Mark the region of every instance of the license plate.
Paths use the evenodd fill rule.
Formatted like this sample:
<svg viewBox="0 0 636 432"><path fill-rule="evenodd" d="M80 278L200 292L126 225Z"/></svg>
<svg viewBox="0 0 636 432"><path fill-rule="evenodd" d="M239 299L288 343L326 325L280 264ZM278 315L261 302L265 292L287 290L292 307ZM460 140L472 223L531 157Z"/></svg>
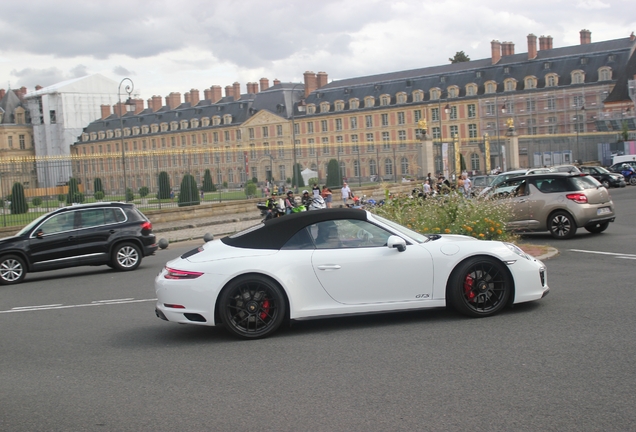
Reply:
<svg viewBox="0 0 636 432"><path fill-rule="evenodd" d="M597 215L601 215L610 213L610 208L608 207L603 207L598 209L597 210Z"/></svg>

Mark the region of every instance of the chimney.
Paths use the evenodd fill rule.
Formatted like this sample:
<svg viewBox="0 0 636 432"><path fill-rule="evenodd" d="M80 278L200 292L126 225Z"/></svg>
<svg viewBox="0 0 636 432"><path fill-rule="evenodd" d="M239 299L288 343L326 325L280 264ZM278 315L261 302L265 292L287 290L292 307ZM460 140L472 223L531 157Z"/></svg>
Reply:
<svg viewBox="0 0 636 432"><path fill-rule="evenodd" d="M189 103L191 102L190 99L190 93L188 92L187 91L184 95L184 101L185 103Z"/></svg>
<svg viewBox="0 0 636 432"><path fill-rule="evenodd" d="M240 99L241 97L240 83L236 82L233 83L233 88L234 100L236 101Z"/></svg>
<svg viewBox="0 0 636 432"><path fill-rule="evenodd" d="M197 89L191 89L190 92L190 100L191 106L196 106L200 101L199 90Z"/></svg>
<svg viewBox="0 0 636 432"><path fill-rule="evenodd" d="M498 40L494 40L492 41L491 42L491 58L492 64L495 64L499 62L501 58L501 44Z"/></svg>
<svg viewBox="0 0 636 432"><path fill-rule="evenodd" d="M503 42L502 45L502 56L505 56L514 55L514 43L512 42Z"/></svg>
<svg viewBox="0 0 636 432"><path fill-rule="evenodd" d="M591 42L591 31L587 30L588 29L584 29L580 31L580 43L581 45L590 44Z"/></svg>
<svg viewBox="0 0 636 432"><path fill-rule="evenodd" d="M310 94L317 89L317 79L316 74L312 71L306 71L304 74L305 94L305 98L309 96L309 94Z"/></svg>
<svg viewBox="0 0 636 432"><path fill-rule="evenodd" d="M19 89L20 91L20 96L21 98L26 95L27 91L27 88L23 86Z"/></svg>
<svg viewBox="0 0 636 432"><path fill-rule="evenodd" d="M542 35L539 38L539 51L542 51L546 49L546 36Z"/></svg>
<svg viewBox="0 0 636 432"><path fill-rule="evenodd" d="M134 113L135 115L138 114L144 110L144 108L143 99L133 99L134 107Z"/></svg>
<svg viewBox="0 0 636 432"><path fill-rule="evenodd" d="M225 97L228 97L233 96L233 87L228 85L229 86L225 86Z"/></svg>
<svg viewBox="0 0 636 432"><path fill-rule="evenodd" d="M328 84L328 76L326 72L318 72L317 75L317 88L321 88L326 85Z"/></svg>
<svg viewBox="0 0 636 432"><path fill-rule="evenodd" d="M41 90L43 87L40 85L36 85L35 88L36 91Z"/></svg>
<svg viewBox="0 0 636 432"><path fill-rule="evenodd" d="M212 90L210 89L205 89L204 92L204 100L212 100Z"/></svg>
<svg viewBox="0 0 636 432"><path fill-rule="evenodd" d="M269 80L266 78L262 78L259 80L260 86L260 90L261 92L267 90L269 87Z"/></svg>
<svg viewBox="0 0 636 432"><path fill-rule="evenodd" d="M157 112L158 110L162 108L162 100L161 96L153 95L151 99L148 99L148 108L150 108L153 112Z"/></svg>
<svg viewBox="0 0 636 432"><path fill-rule="evenodd" d="M0 100L3 99L6 94L6 90L4 89L0 89Z"/></svg>
<svg viewBox="0 0 636 432"><path fill-rule="evenodd" d="M275 86L280 84L280 80L276 79L274 79L273 84Z"/></svg>
<svg viewBox="0 0 636 432"><path fill-rule="evenodd" d="M101 112L101 119L105 119L111 115L111 109L110 105L102 104L101 106L100 104Z"/></svg>
<svg viewBox="0 0 636 432"><path fill-rule="evenodd" d="M126 107L124 102L119 102L113 106L113 110L115 115L118 117L123 116L125 113L126 115Z"/></svg>
<svg viewBox="0 0 636 432"><path fill-rule="evenodd" d="M254 94L258 93L258 86L257 84L252 82L248 82L247 85L247 93L250 94Z"/></svg>
<svg viewBox="0 0 636 432"><path fill-rule="evenodd" d="M528 46L528 59L531 60L535 59L537 55L537 48L536 41L537 43L537 38L534 34L530 34L527 36Z"/></svg>
<svg viewBox="0 0 636 432"><path fill-rule="evenodd" d="M166 104L170 109L174 109L178 107L181 103L181 94L178 92L172 92L167 96L165 97L166 103Z"/></svg>
<svg viewBox="0 0 636 432"><path fill-rule="evenodd" d="M547 36L546 39L546 49L549 50L553 49L553 38L551 36Z"/></svg>
<svg viewBox="0 0 636 432"><path fill-rule="evenodd" d="M212 97L211 99L212 103L215 103L222 99L222 90L221 86L217 85L212 85L211 88Z"/></svg>

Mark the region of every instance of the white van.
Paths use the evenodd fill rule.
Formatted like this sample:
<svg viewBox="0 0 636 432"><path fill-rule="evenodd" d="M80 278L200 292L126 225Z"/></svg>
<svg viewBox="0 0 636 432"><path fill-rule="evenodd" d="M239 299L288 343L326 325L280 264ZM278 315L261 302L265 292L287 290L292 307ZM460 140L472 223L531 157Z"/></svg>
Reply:
<svg viewBox="0 0 636 432"><path fill-rule="evenodd" d="M636 161L636 155L614 155L612 158L612 165L616 164L617 163L628 162L632 162Z"/></svg>

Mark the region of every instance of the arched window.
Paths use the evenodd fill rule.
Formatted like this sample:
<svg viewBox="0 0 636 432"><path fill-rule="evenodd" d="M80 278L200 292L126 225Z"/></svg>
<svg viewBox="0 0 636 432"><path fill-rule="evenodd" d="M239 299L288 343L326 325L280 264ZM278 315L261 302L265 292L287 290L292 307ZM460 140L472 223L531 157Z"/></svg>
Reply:
<svg viewBox="0 0 636 432"><path fill-rule="evenodd" d="M390 158L386 158L384 162L384 169L385 175L389 176L393 175L393 163L391 159Z"/></svg>
<svg viewBox="0 0 636 432"><path fill-rule="evenodd" d="M466 95L469 96L475 96L477 93L477 85L473 84L468 84L466 87Z"/></svg>
<svg viewBox="0 0 636 432"><path fill-rule="evenodd" d="M459 93L459 91L458 87L454 86L452 86L448 88L448 97L450 98L454 98L458 97Z"/></svg>
<svg viewBox="0 0 636 432"><path fill-rule="evenodd" d="M572 84L583 84L584 82L585 77L584 72L580 70L576 70L571 73L571 80Z"/></svg>
<svg viewBox="0 0 636 432"><path fill-rule="evenodd" d="M496 91L496 83L492 81L490 81L485 84L485 93L490 94L495 93Z"/></svg>
<svg viewBox="0 0 636 432"><path fill-rule="evenodd" d="M550 74L546 75L546 87L553 87L557 86L558 82L558 76L555 74Z"/></svg>
<svg viewBox="0 0 636 432"><path fill-rule="evenodd" d="M364 101L366 109L374 106L375 104L375 98L371 96L367 97L365 97Z"/></svg>
<svg viewBox="0 0 636 432"><path fill-rule="evenodd" d="M530 76L525 78L525 89L535 89L537 85L537 81L535 77L534 76Z"/></svg>
<svg viewBox="0 0 636 432"><path fill-rule="evenodd" d="M419 102L423 101L424 96L422 90L417 90L413 92L413 102Z"/></svg>
<svg viewBox="0 0 636 432"><path fill-rule="evenodd" d="M391 99L389 95L382 95L380 98L380 105L383 106L388 106L390 103L390 99Z"/></svg>
<svg viewBox="0 0 636 432"><path fill-rule="evenodd" d="M441 95L441 93L440 89L436 88L434 88L430 90L430 99L432 100L436 100L440 99Z"/></svg>
<svg viewBox="0 0 636 432"><path fill-rule="evenodd" d="M349 103L350 105L350 109L358 109L359 107L359 100L354 98L355 99L350 99Z"/></svg>
<svg viewBox="0 0 636 432"><path fill-rule="evenodd" d="M341 100L337 101L336 101L334 105L335 107L335 111L342 111L344 108L344 101L339 101Z"/></svg>
<svg viewBox="0 0 636 432"><path fill-rule="evenodd" d="M322 102L320 105L320 109L321 113L324 113L329 112L330 108L330 106L329 102Z"/></svg>
<svg viewBox="0 0 636 432"><path fill-rule="evenodd" d="M396 99L398 104L403 104L407 102L407 97L406 93L402 92L397 94Z"/></svg>
<svg viewBox="0 0 636 432"><path fill-rule="evenodd" d="M400 162L401 169L401 173L402 175L406 175L409 174L409 167L408 158L406 157L402 157Z"/></svg>
<svg viewBox="0 0 636 432"><path fill-rule="evenodd" d="M369 162L369 169L370 175L377 175L377 168L376 161L373 159L372 158Z"/></svg>
<svg viewBox="0 0 636 432"><path fill-rule="evenodd" d="M512 79L506 79L504 82L504 87L505 91L515 91L516 89L516 84L517 84L516 80Z"/></svg>
<svg viewBox="0 0 636 432"><path fill-rule="evenodd" d="M607 67L603 67L599 69L599 81L606 81L611 80L612 74L611 68Z"/></svg>

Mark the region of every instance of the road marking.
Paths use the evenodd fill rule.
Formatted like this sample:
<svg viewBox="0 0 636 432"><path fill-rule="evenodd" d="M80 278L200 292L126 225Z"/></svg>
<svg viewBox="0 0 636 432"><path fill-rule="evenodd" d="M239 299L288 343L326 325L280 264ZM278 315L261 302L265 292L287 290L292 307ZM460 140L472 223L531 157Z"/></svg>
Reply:
<svg viewBox="0 0 636 432"><path fill-rule="evenodd" d="M128 299L120 299L110 300L94 301L88 304L66 305L61 304L49 305L32 306L16 307L9 310L0 311L0 314L11 313L24 312L48 310L59 309L66 309L83 307L94 306L135 303L144 302L153 302L157 300L156 298L152 299L136 299L130 298Z"/></svg>
<svg viewBox="0 0 636 432"><path fill-rule="evenodd" d="M636 255L634 254L620 253L607 252L597 251L581 250L575 249L570 249L570 251L575 252L594 254L606 255L619 257L620 258L632 259L636 259Z"/></svg>

